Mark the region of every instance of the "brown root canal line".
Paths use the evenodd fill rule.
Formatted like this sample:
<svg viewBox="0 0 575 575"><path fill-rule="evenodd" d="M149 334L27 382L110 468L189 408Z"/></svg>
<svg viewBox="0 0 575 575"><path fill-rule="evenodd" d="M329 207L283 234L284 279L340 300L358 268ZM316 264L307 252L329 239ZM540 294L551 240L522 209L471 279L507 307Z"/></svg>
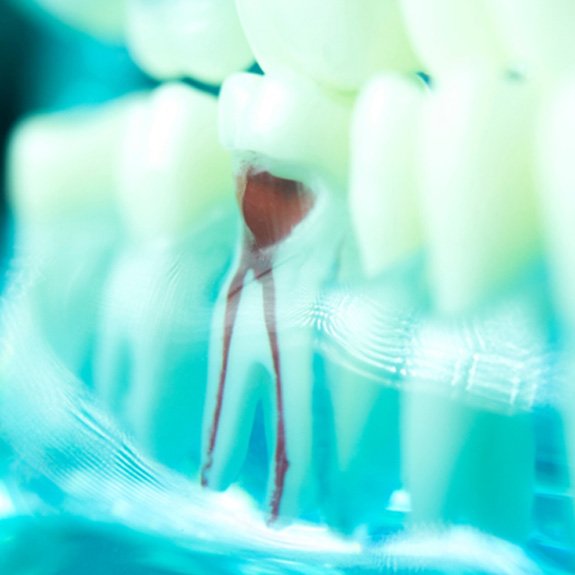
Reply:
<svg viewBox="0 0 575 575"><path fill-rule="evenodd" d="M276 291L273 270L274 255L277 248L304 219L313 207L314 198L311 192L299 182L274 176L268 172L249 168L237 178L237 195L245 225L241 259L227 292L224 326L224 341L216 404L210 431L207 456L201 475L202 486L209 484L209 474L217 441L227 380L230 348L242 292L247 274L251 271L262 286L263 310L272 358L277 416L276 443L274 457L274 489L270 504L270 523L278 519L289 462L287 456L283 390L281 372L281 355L278 342L276 312Z"/></svg>

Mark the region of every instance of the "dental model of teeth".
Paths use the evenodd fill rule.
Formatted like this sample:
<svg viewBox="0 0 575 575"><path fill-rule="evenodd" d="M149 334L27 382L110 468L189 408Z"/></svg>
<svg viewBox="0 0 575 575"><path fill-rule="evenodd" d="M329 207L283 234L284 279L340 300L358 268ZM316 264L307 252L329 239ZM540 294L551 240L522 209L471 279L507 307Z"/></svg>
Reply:
<svg viewBox="0 0 575 575"><path fill-rule="evenodd" d="M575 8L571 0L385 0L380 2L252 0L198 2L130 0L127 34L137 62L161 81L189 75L214 84L224 80L218 101L176 81L119 105L94 124L74 119L69 130L30 122L14 139L12 188L23 233L44 221L33 249L54 233L53 217L71 205L72 220L98 204L102 189L122 236L106 254L106 270L72 288L79 302L87 284L97 287L100 315L92 305L79 324L97 325L94 389L148 454L218 491L249 478L250 466L267 475L267 489L251 489L270 523L302 517L318 518L349 534L363 524L375 530L389 527L385 508L408 510L411 526L465 524L523 545L532 526L536 452L533 407L546 382L543 361L549 336L540 284L533 286L533 271L543 256L552 273L552 297L568 348L575 325L572 214L574 102L575 41L571 39ZM60 139L69 140L80 158L102 154L100 163L70 162L66 171L41 157L49 145L58 159ZM47 278L70 274L70 260L56 257L46 264ZM72 370L81 371L88 355L86 342L79 351L61 353ZM574 398L564 414L575 452ZM49 172L42 187L25 167L42 161L37 173ZM94 170L93 187L68 195ZM265 75L245 73L253 53ZM241 224L233 226L233 187ZM426 72L432 79L429 87L415 72ZM37 298L44 297L44 283L37 282ZM57 309L53 295L45 308Z"/></svg>

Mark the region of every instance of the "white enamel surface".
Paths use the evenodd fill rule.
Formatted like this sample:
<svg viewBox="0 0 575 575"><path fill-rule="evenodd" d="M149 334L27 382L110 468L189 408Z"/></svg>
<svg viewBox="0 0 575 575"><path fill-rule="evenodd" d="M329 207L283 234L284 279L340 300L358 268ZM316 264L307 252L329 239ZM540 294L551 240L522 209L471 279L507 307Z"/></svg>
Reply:
<svg viewBox="0 0 575 575"><path fill-rule="evenodd" d="M48 220L71 214L110 206L117 192L117 172L120 143L130 115L144 97L137 95L116 102L100 108L86 109L30 118L21 123L13 136L9 156L9 188L17 216L23 220Z"/></svg>
<svg viewBox="0 0 575 575"><path fill-rule="evenodd" d="M233 197L233 180L230 156L219 144L217 129L217 100L211 96L200 92L181 84L166 84L155 91L146 102L142 102L131 114L130 123L123 144L120 180L120 190L125 217L129 227L136 235L145 236L182 232L211 206L228 197Z"/></svg>
<svg viewBox="0 0 575 575"><path fill-rule="evenodd" d="M266 72L298 71L329 87L341 90L356 90L375 73L382 70L418 70L418 64L406 35L397 0L368 0L353 2L346 0L246 0L236 0L240 17L248 38L258 61Z"/></svg>
<svg viewBox="0 0 575 575"><path fill-rule="evenodd" d="M233 0L128 0L128 42L135 59L149 74L162 80L175 79L190 76L209 83L220 83L228 74L247 68L254 60L239 22Z"/></svg>
<svg viewBox="0 0 575 575"><path fill-rule="evenodd" d="M422 211L428 251L432 293L438 310L448 313L459 313L476 305L515 278L534 257L539 247L539 230L533 169L534 147L534 100L528 86L481 74L463 73L452 75L437 86L426 109L422 139L420 181Z"/></svg>
<svg viewBox="0 0 575 575"><path fill-rule="evenodd" d="M336 96L322 90L306 80L293 76L257 76L249 74L238 74L231 77L224 83L220 100L220 131L222 144L230 150L255 152L272 158L290 167L293 176L293 170L320 172L344 186L347 179L349 144L349 126L353 100Z"/></svg>
<svg viewBox="0 0 575 575"><path fill-rule="evenodd" d="M125 21L126 0L34 0L40 5L57 16L63 21L70 25L105 39L116 41L122 39L124 35Z"/></svg>
<svg viewBox="0 0 575 575"><path fill-rule="evenodd" d="M400 0L403 9L406 25L416 51L421 60L426 71L433 74L445 73L458 68L471 68L485 67L504 70L506 63L500 40L489 7L489 0Z"/></svg>
<svg viewBox="0 0 575 575"><path fill-rule="evenodd" d="M416 80L393 75L379 77L371 82L362 93L355 108L352 133L350 192L350 205L355 234L359 244L365 270L368 276L377 275L393 264L400 263L422 246L422 233L419 215L416 172L418 168L416 152L425 93L422 85Z"/></svg>
<svg viewBox="0 0 575 575"><path fill-rule="evenodd" d="M499 26L509 54L509 61L517 68L538 79L544 79L562 72L575 70L575 36L573 32L575 25L575 3L571 0L489 0L496 21Z"/></svg>

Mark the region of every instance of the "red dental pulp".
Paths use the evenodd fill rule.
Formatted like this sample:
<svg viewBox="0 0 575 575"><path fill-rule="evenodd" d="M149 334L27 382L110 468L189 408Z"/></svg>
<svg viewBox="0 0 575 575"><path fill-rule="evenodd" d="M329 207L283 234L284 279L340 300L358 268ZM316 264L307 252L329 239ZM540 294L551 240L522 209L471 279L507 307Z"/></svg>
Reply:
<svg viewBox="0 0 575 575"><path fill-rule="evenodd" d="M277 427L275 453L274 490L270 504L270 522L278 518L289 462L287 458L283 390L281 372L281 359L277 335L276 306L276 293L273 272L273 258L276 247L290 235L293 230L306 216L314 205L314 199L310 191L297 181L275 177L268 172L256 172L252 167L237 178L237 194L245 225L243 247L239 266L228 289L224 322L224 342L216 403L210 431L206 461L201 474L202 485L207 486L220 424L228 370L230 348L242 292L248 272L252 271L256 280L262 284L264 316L272 358L277 414Z"/></svg>

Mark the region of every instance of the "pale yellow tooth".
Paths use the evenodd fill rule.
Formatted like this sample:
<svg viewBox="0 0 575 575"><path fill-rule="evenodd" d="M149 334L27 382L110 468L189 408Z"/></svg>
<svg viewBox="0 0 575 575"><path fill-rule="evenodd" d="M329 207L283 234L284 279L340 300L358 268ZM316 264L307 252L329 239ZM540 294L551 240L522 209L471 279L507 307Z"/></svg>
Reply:
<svg viewBox="0 0 575 575"><path fill-rule="evenodd" d="M485 67L504 70L506 63L503 50L488 5L489 0L467 0L463 3L459 0L400 0L404 14L407 28L414 46L427 72L437 74L459 68L475 69Z"/></svg>
<svg viewBox="0 0 575 575"><path fill-rule="evenodd" d="M351 214L365 269L368 276L373 276L412 255L422 244L422 234L418 210L416 150L422 110L425 95L423 86L418 80L392 75L379 77L371 82L362 93L355 109L352 134L350 193Z"/></svg>
<svg viewBox="0 0 575 575"><path fill-rule="evenodd" d="M394 0L373 0L361 2L350 2L346 0L274 0L236 0L240 17L248 38L259 63L266 72L283 73L291 71L298 71L329 87L341 90L356 90L375 73L386 69L416 71L418 64L406 34L398 2Z"/></svg>
<svg viewBox="0 0 575 575"><path fill-rule="evenodd" d="M77 28L108 40L119 41L124 37L125 20L126 0L35 0L47 10L53 13L66 23Z"/></svg>
<svg viewBox="0 0 575 575"><path fill-rule="evenodd" d="M221 96L220 125L221 139L229 149L255 152L273 159L287 167L286 177L302 177L302 172L319 172L335 181L342 187L346 186L348 170L349 138L349 125L353 102L351 98L336 96L319 88L305 79L292 75L287 77L272 75L262 77L249 74L234 75L224 83Z"/></svg>
<svg viewBox="0 0 575 575"><path fill-rule="evenodd" d="M575 3L571 0L489 0L494 17L500 28L502 37L508 50L510 63L526 73L539 79L544 79L562 72L575 70L575 37L573 31L575 24Z"/></svg>
<svg viewBox="0 0 575 575"><path fill-rule="evenodd" d="M155 91L147 102L143 102L133 111L123 146L120 179L121 198L127 225L136 236L148 236L179 233L187 229L211 207L227 197L233 197L233 180L230 156L219 144L217 126L217 99L181 84L168 84Z"/></svg>
<svg viewBox="0 0 575 575"><path fill-rule="evenodd" d="M209 83L220 84L229 73L248 68L254 60L240 25L233 0L166 0L154 2L147 0L128 0L128 35L129 45L137 62L150 74L160 79L167 80L190 76Z"/></svg>
<svg viewBox="0 0 575 575"><path fill-rule="evenodd" d="M117 169L121 140L130 115L144 97L136 94L102 108L84 109L64 113L33 117L26 120L18 127L12 139L10 151L8 187L17 217L22 222L42 222L66 217L75 214L107 209L115 202Z"/></svg>

